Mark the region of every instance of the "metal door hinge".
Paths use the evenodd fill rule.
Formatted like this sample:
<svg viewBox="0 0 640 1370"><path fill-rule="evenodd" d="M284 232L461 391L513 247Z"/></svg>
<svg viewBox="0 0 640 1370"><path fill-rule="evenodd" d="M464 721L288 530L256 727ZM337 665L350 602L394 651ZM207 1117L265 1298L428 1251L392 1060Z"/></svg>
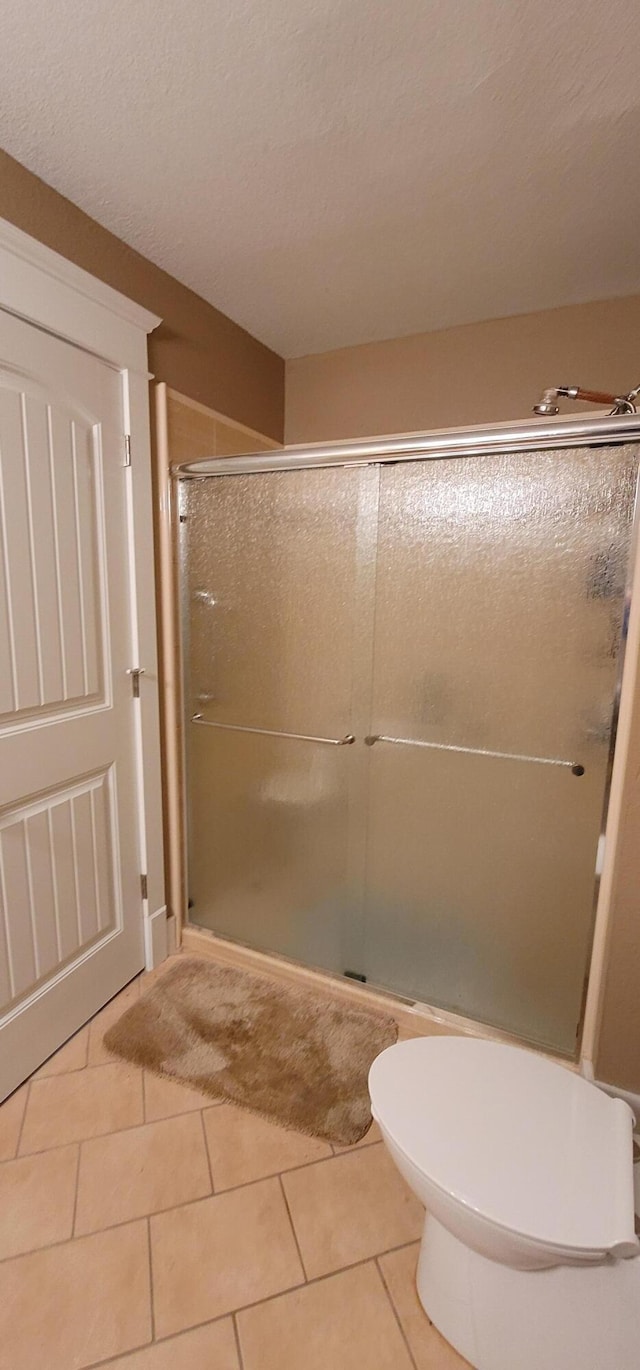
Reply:
<svg viewBox="0 0 640 1370"><path fill-rule="evenodd" d="M132 692L134 698L139 698L140 694L140 676L145 673L145 668L128 668L126 673L130 676L132 684Z"/></svg>
<svg viewBox="0 0 640 1370"><path fill-rule="evenodd" d="M141 895L143 900L147 900L148 896L148 879L147 874L141 874L140 878L141 888Z"/></svg>
<svg viewBox="0 0 640 1370"><path fill-rule="evenodd" d="M125 459L123 463L124 467L131 467L131 438L129 434L125 434L124 437Z"/></svg>

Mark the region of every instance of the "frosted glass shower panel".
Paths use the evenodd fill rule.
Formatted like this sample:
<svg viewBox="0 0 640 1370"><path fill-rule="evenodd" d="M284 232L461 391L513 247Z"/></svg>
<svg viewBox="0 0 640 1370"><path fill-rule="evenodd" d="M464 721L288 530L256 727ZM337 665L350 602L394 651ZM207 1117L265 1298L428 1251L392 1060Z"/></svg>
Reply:
<svg viewBox="0 0 640 1370"><path fill-rule="evenodd" d="M568 769L466 754L378 744L372 751L364 967L370 981L571 1054L575 1047L592 927L595 858L602 801L602 781L597 771L577 779Z"/></svg>
<svg viewBox="0 0 640 1370"><path fill-rule="evenodd" d="M352 901L347 868L349 821L347 797L352 786L351 739L355 613L354 598L360 474L356 469L226 476L188 484L182 507L183 610L188 778L190 918L216 933L331 970L343 970L345 930Z"/></svg>
<svg viewBox="0 0 640 1370"><path fill-rule="evenodd" d="M382 468L378 554L373 731L443 743L537 755L576 757L590 742L608 743L616 684L637 460L636 449L626 446L429 461Z"/></svg>
<svg viewBox="0 0 640 1370"><path fill-rule="evenodd" d="M222 936L332 970L343 969L343 926L347 912L347 788L351 748L317 745L296 740L191 725L189 781L191 854L189 878L192 920Z"/></svg>
<svg viewBox="0 0 640 1370"><path fill-rule="evenodd" d="M381 472L374 645L364 970L369 978L430 1003L445 1006L569 1053L575 1049L592 933L597 845L601 826L625 614L625 600L637 462L634 448L618 447L438 460L385 467Z"/></svg>
<svg viewBox="0 0 640 1370"><path fill-rule="evenodd" d="M335 470L230 476L188 483L183 511L185 615L189 634L189 692L192 711L219 722L312 734L346 732L351 704L353 617L353 580L358 502L358 470Z"/></svg>

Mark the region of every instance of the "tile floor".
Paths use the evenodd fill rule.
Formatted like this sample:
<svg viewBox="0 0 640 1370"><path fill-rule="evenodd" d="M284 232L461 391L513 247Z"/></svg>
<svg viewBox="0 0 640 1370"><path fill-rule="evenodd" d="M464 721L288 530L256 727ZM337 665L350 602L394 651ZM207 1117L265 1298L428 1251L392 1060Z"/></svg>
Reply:
<svg viewBox="0 0 640 1370"><path fill-rule="evenodd" d="M74 1370L101 1365L127 1370L362 1370L459 1370L466 1365L430 1325L415 1295L414 1274L423 1213L387 1156L375 1128L355 1148L338 1148L280 1128L237 1108L113 1060L102 1045L104 1031L154 976L142 976L131 984L0 1107L0 1370Z"/></svg>

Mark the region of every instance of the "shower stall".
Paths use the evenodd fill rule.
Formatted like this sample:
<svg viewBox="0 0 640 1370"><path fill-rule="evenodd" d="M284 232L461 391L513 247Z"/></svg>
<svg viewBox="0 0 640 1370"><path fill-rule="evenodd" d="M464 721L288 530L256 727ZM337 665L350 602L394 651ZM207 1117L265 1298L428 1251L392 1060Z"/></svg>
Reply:
<svg viewBox="0 0 640 1370"><path fill-rule="evenodd" d="M631 416L500 427L295 449L178 467L182 652L184 681L189 920L221 937L482 1022L566 1055L576 1054L584 1008L629 602L640 424Z"/></svg>

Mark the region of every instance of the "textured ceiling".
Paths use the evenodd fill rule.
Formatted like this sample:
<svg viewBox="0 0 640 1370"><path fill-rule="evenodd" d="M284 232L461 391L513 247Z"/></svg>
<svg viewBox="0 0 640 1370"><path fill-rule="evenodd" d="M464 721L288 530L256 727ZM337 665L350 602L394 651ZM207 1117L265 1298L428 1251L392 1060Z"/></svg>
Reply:
<svg viewBox="0 0 640 1370"><path fill-rule="evenodd" d="M7 151L117 234L286 356L564 304L636 292L640 289L639 64L638 0L364 0L65 0L5 0L0 13L0 138Z"/></svg>

